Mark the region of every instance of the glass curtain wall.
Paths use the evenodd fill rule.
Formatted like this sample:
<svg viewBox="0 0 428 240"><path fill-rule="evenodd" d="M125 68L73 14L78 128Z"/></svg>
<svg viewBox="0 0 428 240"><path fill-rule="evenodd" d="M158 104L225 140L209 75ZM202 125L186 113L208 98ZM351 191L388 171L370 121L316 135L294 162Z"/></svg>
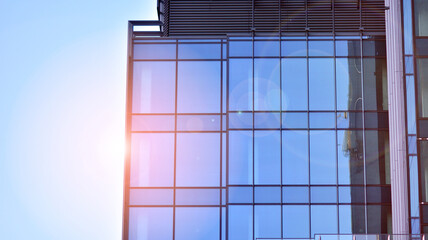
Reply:
<svg viewBox="0 0 428 240"><path fill-rule="evenodd" d="M379 233L389 233L391 219L386 71L384 39L353 37L319 37L298 36L294 37L230 37L226 39L154 39L134 40L133 49L132 112L127 113L131 119L129 185L126 190L128 218L129 239L198 240L277 238L312 238L314 234Z"/></svg>

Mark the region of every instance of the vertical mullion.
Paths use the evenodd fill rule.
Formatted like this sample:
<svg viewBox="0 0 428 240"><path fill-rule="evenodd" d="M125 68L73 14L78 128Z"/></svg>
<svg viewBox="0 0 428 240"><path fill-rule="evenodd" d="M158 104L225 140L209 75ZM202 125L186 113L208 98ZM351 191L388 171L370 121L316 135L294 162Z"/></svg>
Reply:
<svg viewBox="0 0 428 240"><path fill-rule="evenodd" d="M176 61L175 78L175 113L174 138L174 187L173 192L174 190L173 209L173 240L175 240L176 210L176 176L177 148L177 116L178 110L177 112L178 94L178 45L178 41L176 38L176 58L175 63Z"/></svg>
<svg viewBox="0 0 428 240"><path fill-rule="evenodd" d="M309 70L310 72L309 65L309 46L308 31L306 31L306 61L307 89L307 112L306 110L307 116L307 123L308 121L307 131L308 137L307 135L308 147L308 198L308 202L309 220L308 218L309 224L309 234L310 234L309 238L313 237L312 236L311 221L311 191L311 180L310 182L311 176L311 170L310 165L311 167L310 160L311 162L310 155L310 118L309 114L310 104L310 87Z"/></svg>
<svg viewBox="0 0 428 240"><path fill-rule="evenodd" d="M282 63L281 54L282 50L281 33L279 35L279 76L280 84L279 82L280 96L280 189L281 199L280 203L281 203L280 207L281 215L281 238L283 238L283 230L284 232L283 225L283 196L283 147L282 149L283 140L282 117L283 113L282 108L282 101L283 96L282 91Z"/></svg>
<svg viewBox="0 0 428 240"><path fill-rule="evenodd" d="M219 211L219 238L222 239L222 209L223 209L222 205L223 205L222 199L223 185L222 187L223 181L222 183L223 171L223 167L222 163L223 159L223 70L224 72L223 65L223 39L221 40L220 49L221 53L220 70L221 68L220 75L220 105L220 181L220 191L219 195L220 197L219 201L220 205Z"/></svg>
<svg viewBox="0 0 428 240"><path fill-rule="evenodd" d="M228 231L229 225L229 208L228 204L229 198L229 149L229 68L230 70L229 61L229 38L227 38L226 53L226 62L227 60L226 67L227 65L226 74L226 214L225 218L226 222L225 227L226 227L226 231L225 235L227 240L229 239Z"/></svg>
<svg viewBox="0 0 428 240"><path fill-rule="evenodd" d="M255 37L255 33L253 30L252 35L252 191L253 189L252 196L252 200L253 224L252 228L253 236L253 240L255 237L255 130L254 126L255 122L255 78L254 74L255 72L254 53L255 43L254 39ZM254 0L253 1L253 7L254 5Z"/></svg>
<svg viewBox="0 0 428 240"><path fill-rule="evenodd" d="M338 144L338 140L337 133L338 133L337 126L337 74L336 53L336 37L334 31L334 16L333 18L333 50L334 70L334 89L335 97L334 102L335 102L334 106L335 110L335 141L336 165L336 200L337 222L338 223L337 228L337 233L340 234L339 232L340 228L339 213L339 202L338 175L339 171L338 170L338 147L337 149ZM334 5L334 0L333 3ZM333 13L334 15L334 10Z"/></svg>

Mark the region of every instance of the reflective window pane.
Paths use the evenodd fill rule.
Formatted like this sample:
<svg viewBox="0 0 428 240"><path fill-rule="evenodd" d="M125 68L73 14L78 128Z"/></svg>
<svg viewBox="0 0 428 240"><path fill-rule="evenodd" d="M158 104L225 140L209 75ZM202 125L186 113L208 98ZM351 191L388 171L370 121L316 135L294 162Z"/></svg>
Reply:
<svg viewBox="0 0 428 240"><path fill-rule="evenodd" d="M368 186L366 192L367 190L367 203L380 203L384 204L391 203L391 187L370 186L369 186Z"/></svg>
<svg viewBox="0 0 428 240"><path fill-rule="evenodd" d="M220 190L218 189L176 189L176 204L179 205L219 205L220 203Z"/></svg>
<svg viewBox="0 0 428 240"><path fill-rule="evenodd" d="M308 158L308 131L284 131L282 135L282 152L283 165L282 163L283 184L308 184L308 176L309 172L308 167L309 163Z"/></svg>
<svg viewBox="0 0 428 240"><path fill-rule="evenodd" d="M386 44L385 40L377 40L373 41L369 40L363 40L363 56L386 56Z"/></svg>
<svg viewBox="0 0 428 240"><path fill-rule="evenodd" d="M134 44L133 46L134 50L134 54L133 58L136 59L175 59L176 57L176 44Z"/></svg>
<svg viewBox="0 0 428 240"><path fill-rule="evenodd" d="M177 151L176 155L177 159L176 168L176 182L177 186L219 186L220 180L220 134L214 133L179 133L177 136Z"/></svg>
<svg viewBox="0 0 428 240"><path fill-rule="evenodd" d="M384 233L382 234L391 233L392 231L392 227L391 225L392 221L391 206L369 205L367 207L367 228L368 226L367 233L370 234L375 234Z"/></svg>
<svg viewBox="0 0 428 240"><path fill-rule="evenodd" d="M143 134L132 134L131 139L131 159L130 186L135 187L144 187L148 186L153 187L160 187L173 186L174 178L174 134L166 133L160 133L156 134L152 133L145 133Z"/></svg>
<svg viewBox="0 0 428 240"><path fill-rule="evenodd" d="M173 236L173 209L164 207L160 208L153 207L149 208L132 208L132 206L129 210L129 239L136 240L172 240Z"/></svg>
<svg viewBox="0 0 428 240"><path fill-rule="evenodd" d="M219 240L219 225L220 221L219 216L219 208L215 207L203 207L199 208L193 207L191 208L183 207L176 208L175 225L175 240L198 240L202 239L213 240Z"/></svg>
<svg viewBox="0 0 428 240"><path fill-rule="evenodd" d="M311 237L314 237L314 234L337 234L338 230L337 207L336 205L331 206L327 205L311 205Z"/></svg>
<svg viewBox="0 0 428 240"><path fill-rule="evenodd" d="M283 190L283 202L286 203L309 203L309 188L307 187L284 187Z"/></svg>
<svg viewBox="0 0 428 240"><path fill-rule="evenodd" d="M279 40L277 41L255 41L254 50L254 56L265 57L273 57L277 56L279 57L280 48L279 47Z"/></svg>
<svg viewBox="0 0 428 240"><path fill-rule="evenodd" d="M361 58L336 58L336 75L337 109L340 110L362 110L363 99L362 98L362 90L361 67Z"/></svg>
<svg viewBox="0 0 428 240"><path fill-rule="evenodd" d="M336 123L336 116L334 112L320 112L322 113L317 112L313 112L309 114L310 124L310 128L335 128Z"/></svg>
<svg viewBox="0 0 428 240"><path fill-rule="evenodd" d="M361 56L361 51L360 40L350 40L346 41L337 41L335 42L336 52L336 56L354 56L358 57Z"/></svg>
<svg viewBox="0 0 428 240"><path fill-rule="evenodd" d="M334 91L335 86L334 73L334 65L333 59L309 59L309 110L335 110L335 89Z"/></svg>
<svg viewBox="0 0 428 240"><path fill-rule="evenodd" d="M337 188L335 187L312 187L310 188L311 196L311 203L336 203L337 201Z"/></svg>
<svg viewBox="0 0 428 240"><path fill-rule="evenodd" d="M334 46L333 41L309 41L308 44L309 56L333 56L334 50Z"/></svg>
<svg viewBox="0 0 428 240"><path fill-rule="evenodd" d="M337 131L337 138L338 164L339 184L364 184L364 163L363 140L363 131Z"/></svg>
<svg viewBox="0 0 428 240"><path fill-rule="evenodd" d="M280 151L281 151L280 136L280 131L255 131L254 161L254 165L255 169L254 172L255 184L280 184L280 178L281 170L280 166L281 162Z"/></svg>
<svg viewBox="0 0 428 240"><path fill-rule="evenodd" d="M283 238L309 238L309 207L306 205L284 205L283 208Z"/></svg>
<svg viewBox="0 0 428 240"><path fill-rule="evenodd" d="M180 131L220 131L220 116L218 115L180 115L178 116L177 117L177 130Z"/></svg>
<svg viewBox="0 0 428 240"><path fill-rule="evenodd" d="M386 63L385 59L365 58L363 59L364 79L364 98L365 110L388 110L387 80Z"/></svg>
<svg viewBox="0 0 428 240"><path fill-rule="evenodd" d="M339 234L364 234L365 232L365 208L364 206L356 205L343 205L339 206Z"/></svg>
<svg viewBox="0 0 428 240"><path fill-rule="evenodd" d="M134 62L133 76L132 111L134 113L175 113L175 62Z"/></svg>
<svg viewBox="0 0 428 240"><path fill-rule="evenodd" d="M299 112L285 112L287 113L283 113L282 120L282 128L291 129L304 129L308 128L308 115L307 113Z"/></svg>
<svg viewBox="0 0 428 240"><path fill-rule="evenodd" d="M338 112L337 115L337 128L346 129L356 129L354 128L362 129L363 127L363 116L362 112Z"/></svg>
<svg viewBox="0 0 428 240"><path fill-rule="evenodd" d="M174 131L175 121L175 116L173 115L133 115L132 118L132 131Z"/></svg>
<svg viewBox="0 0 428 240"><path fill-rule="evenodd" d="M366 157L366 172L367 184L390 184L390 171L389 162L390 164L389 155L389 135L387 131L371 131L365 131Z"/></svg>
<svg viewBox="0 0 428 240"><path fill-rule="evenodd" d="M352 187L346 186L342 186L344 187L339 187L339 203L365 203L365 188L362 186L350 186Z"/></svg>
<svg viewBox="0 0 428 240"><path fill-rule="evenodd" d="M420 117L428 117L428 58L421 58L417 60L418 82L418 94L419 100L418 98L419 113Z"/></svg>
<svg viewBox="0 0 428 240"><path fill-rule="evenodd" d="M233 111L235 110L240 111L248 110L252 110L253 95L252 70L252 59L230 59L229 62L230 69L229 72L229 110Z"/></svg>
<svg viewBox="0 0 428 240"><path fill-rule="evenodd" d="M251 186L247 187L229 187L229 203L252 203L253 201L253 187Z"/></svg>
<svg viewBox="0 0 428 240"><path fill-rule="evenodd" d="M424 202L428 200L428 141L421 141L419 142L420 152L420 158L421 165L420 174L421 190L422 188L421 194L421 198Z"/></svg>
<svg viewBox="0 0 428 240"><path fill-rule="evenodd" d="M281 238L281 206L264 206L258 205L260 206L255 206L255 224L254 228L255 234L255 238Z"/></svg>
<svg viewBox="0 0 428 240"><path fill-rule="evenodd" d="M179 44L178 47L178 58L181 59L220 59L221 55L220 44Z"/></svg>
<svg viewBox="0 0 428 240"><path fill-rule="evenodd" d="M254 128L258 129L260 128L264 129L269 128L273 128L277 129L280 128L280 113L264 112L258 112L260 113L255 113L254 126Z"/></svg>
<svg viewBox="0 0 428 240"><path fill-rule="evenodd" d="M230 131L229 134L229 184L253 184L253 165L252 161L253 155L253 137L251 131Z"/></svg>
<svg viewBox="0 0 428 240"><path fill-rule="evenodd" d="M178 62L178 97L177 102L178 112L183 113L218 113L222 110L220 108L221 82L221 77L220 62L214 61L198 62L194 61Z"/></svg>
<svg viewBox="0 0 428 240"><path fill-rule="evenodd" d="M307 110L308 106L307 97L308 92L307 85L307 59L282 59L282 110L290 111L297 110Z"/></svg>
<svg viewBox="0 0 428 240"><path fill-rule="evenodd" d="M265 186L261 187L255 187L255 202L258 203L280 203L281 201L281 189L278 185L278 187L268 187Z"/></svg>
<svg viewBox="0 0 428 240"><path fill-rule="evenodd" d="M239 112L235 113L229 113L229 129L252 129L253 127L253 115L252 113L244 112Z"/></svg>
<svg viewBox="0 0 428 240"><path fill-rule="evenodd" d="M231 205L229 208L229 219L228 223L229 225L228 232L229 236L229 240L253 240L253 206L235 206Z"/></svg>
<svg viewBox="0 0 428 240"><path fill-rule="evenodd" d="M307 42L305 41L282 41L281 52L282 50L281 55L284 56L301 56L305 57L307 52Z"/></svg>
<svg viewBox="0 0 428 240"><path fill-rule="evenodd" d="M336 142L335 131L310 131L310 161L311 177L310 175L311 184L336 184L336 152L335 150L336 146Z"/></svg>
<svg viewBox="0 0 428 240"><path fill-rule="evenodd" d="M279 59L255 59L254 62L255 73L254 80L254 102L255 106L254 107L256 111L260 110L264 111L271 110L280 110L280 63Z"/></svg>
<svg viewBox="0 0 428 240"><path fill-rule="evenodd" d="M365 128L372 128L387 129L389 124L388 119L388 112L366 112L365 115Z"/></svg>
<svg viewBox="0 0 428 240"><path fill-rule="evenodd" d="M173 205L174 193L172 189L130 189L130 197L129 204L132 205Z"/></svg>
<svg viewBox="0 0 428 240"><path fill-rule="evenodd" d="M250 41L229 41L229 56L232 57L251 57L252 55L253 50L252 47L252 42Z"/></svg>
<svg viewBox="0 0 428 240"><path fill-rule="evenodd" d="M415 20L414 18L415 30L415 35L418 36L428 36L428 3L424 0L414 0L414 14Z"/></svg>

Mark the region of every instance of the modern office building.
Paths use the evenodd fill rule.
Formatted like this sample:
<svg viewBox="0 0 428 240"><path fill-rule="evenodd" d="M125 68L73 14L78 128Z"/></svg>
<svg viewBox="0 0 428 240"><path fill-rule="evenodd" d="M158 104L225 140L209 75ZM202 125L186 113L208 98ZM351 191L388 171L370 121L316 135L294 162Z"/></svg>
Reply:
<svg viewBox="0 0 428 240"><path fill-rule="evenodd" d="M391 240L392 236L377 234L420 234L428 232L428 103L428 0L291 0L158 0L158 21L129 21L127 127L126 131L128 144L125 172L123 240L232 240L329 238L354 240L358 238ZM157 31L140 30L142 26L155 26Z"/></svg>

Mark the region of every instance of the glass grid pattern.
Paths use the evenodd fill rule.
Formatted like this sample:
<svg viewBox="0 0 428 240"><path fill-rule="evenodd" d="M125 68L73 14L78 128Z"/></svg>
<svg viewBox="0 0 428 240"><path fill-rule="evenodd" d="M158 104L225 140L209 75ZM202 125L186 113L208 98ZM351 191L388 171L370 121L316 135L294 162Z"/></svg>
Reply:
<svg viewBox="0 0 428 240"><path fill-rule="evenodd" d="M166 41L159 39L134 44L134 82L132 112L130 178L129 197L129 239L237 239L276 238L310 238L315 234L360 233L388 233L391 214L388 147L388 128L384 39L313 37L306 36L302 38L244 37L205 40L201 39ZM144 53L149 45L163 54Z"/></svg>

